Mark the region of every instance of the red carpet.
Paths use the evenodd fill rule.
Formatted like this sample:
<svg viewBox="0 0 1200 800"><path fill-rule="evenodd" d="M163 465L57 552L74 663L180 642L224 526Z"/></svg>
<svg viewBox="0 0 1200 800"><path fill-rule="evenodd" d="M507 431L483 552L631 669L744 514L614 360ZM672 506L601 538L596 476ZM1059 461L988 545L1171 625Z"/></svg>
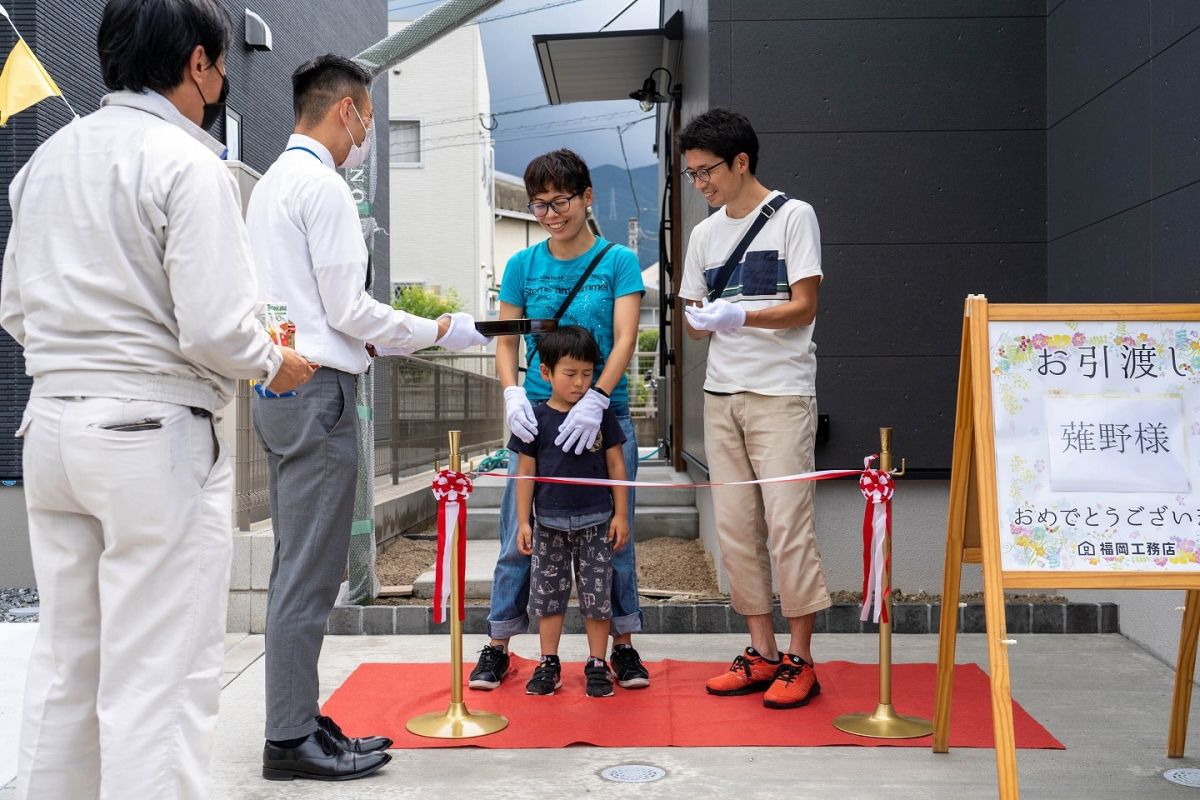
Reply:
<svg viewBox="0 0 1200 800"><path fill-rule="evenodd" d="M843 713L873 711L878 701L878 666L828 661L817 668L823 692L805 708L772 711L763 707L761 694L736 697L714 697L704 692L704 680L728 668L728 664L668 660L647 664L653 685L642 690L617 690L612 698L585 697L581 662L563 664L563 687L550 697L530 697L523 691L534 662L514 656L511 673L500 689L489 692L463 690L467 708L502 713L510 720L509 728L490 736L454 741L429 739L410 734L404 726L409 718L429 711L444 711L449 701L449 664L361 664L327 702L322 713L335 718L349 736L384 735L394 738L397 748L476 746L491 748L556 748L579 743L610 747L824 746L831 745L931 747L931 738L888 740L862 738L838 731L830 722ZM950 747L993 747L989 679L976 664L955 666ZM927 664L898 664L893 667L893 692L897 713L933 718L936 666ZM1018 705L1014 704L1015 739L1018 749L1065 749L1063 745ZM464 677L474 665L464 664Z"/></svg>

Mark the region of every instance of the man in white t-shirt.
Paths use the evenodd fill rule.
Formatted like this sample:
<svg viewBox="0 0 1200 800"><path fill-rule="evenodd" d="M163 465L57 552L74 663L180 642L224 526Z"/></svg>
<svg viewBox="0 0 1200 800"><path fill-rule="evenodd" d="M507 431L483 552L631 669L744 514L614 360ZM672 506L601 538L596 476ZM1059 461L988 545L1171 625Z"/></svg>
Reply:
<svg viewBox="0 0 1200 800"><path fill-rule="evenodd" d="M705 445L711 480L721 483L776 477L813 470L816 421L814 323L822 275L819 230L812 206L767 189L755 176L759 144L751 124L740 114L717 108L692 119L678 138L687 167L683 174L717 211L692 230L679 295L686 300L687 333L694 339L710 338L705 386ZM811 482L726 486L712 494L723 565L730 581L732 607L746 618L752 645L734 659L729 671L706 682L707 692L717 695L741 695L765 690L764 705L770 708L800 708L820 692L810 646L815 613L831 605L816 543ZM778 650L773 630L771 560L777 565L782 614L788 619L791 637L787 651ZM735 261L731 270L722 270L727 261Z"/></svg>

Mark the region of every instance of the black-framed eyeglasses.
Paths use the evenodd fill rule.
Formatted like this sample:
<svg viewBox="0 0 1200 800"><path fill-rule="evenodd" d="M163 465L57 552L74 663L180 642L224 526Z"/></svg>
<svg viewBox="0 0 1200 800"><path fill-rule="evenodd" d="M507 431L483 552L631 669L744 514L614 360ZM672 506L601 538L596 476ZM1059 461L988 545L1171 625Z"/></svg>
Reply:
<svg viewBox="0 0 1200 800"><path fill-rule="evenodd" d="M564 214L569 210L571 200L584 192L577 192L566 197L562 197L546 202L539 201L531 202L527 205L529 212L538 218L543 218L551 208L558 214Z"/></svg>
<svg viewBox="0 0 1200 800"><path fill-rule="evenodd" d="M705 183L709 182L710 177L713 171L718 167L722 165L728 165L728 160L722 160L711 165L694 169L684 169L681 174L685 179L694 184L698 181Z"/></svg>

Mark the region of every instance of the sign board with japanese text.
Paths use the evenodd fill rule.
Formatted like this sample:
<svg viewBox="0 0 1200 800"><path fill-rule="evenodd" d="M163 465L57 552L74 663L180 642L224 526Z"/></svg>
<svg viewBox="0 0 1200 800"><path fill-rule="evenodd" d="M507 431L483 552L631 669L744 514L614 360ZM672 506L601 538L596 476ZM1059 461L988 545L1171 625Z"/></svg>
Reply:
<svg viewBox="0 0 1200 800"><path fill-rule="evenodd" d="M1001 557L1004 571L1169 572L1200 570L1200 399L1200 313L1195 321L1171 322L1131 320L1081 321L1051 320L989 321L988 334Z"/></svg>
<svg viewBox="0 0 1200 800"><path fill-rule="evenodd" d="M970 296L965 307L951 475L933 750L946 752L962 563L982 563L999 798L1015 800L1018 796L1007 647L1005 589L1185 589L1186 596L1167 755L1183 755L1200 623L1200 354L1200 305L990 305L983 296Z"/></svg>

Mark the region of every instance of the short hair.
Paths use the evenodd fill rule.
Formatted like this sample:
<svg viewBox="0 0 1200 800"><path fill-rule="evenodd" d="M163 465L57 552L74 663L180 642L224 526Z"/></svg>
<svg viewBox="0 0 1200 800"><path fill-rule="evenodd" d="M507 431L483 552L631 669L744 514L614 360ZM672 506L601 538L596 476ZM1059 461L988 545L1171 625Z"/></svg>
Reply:
<svg viewBox="0 0 1200 800"><path fill-rule="evenodd" d="M537 194L554 189L572 194L581 193L592 185L588 167L581 157L571 150L564 148L535 157L527 166L523 177L528 197L532 200Z"/></svg>
<svg viewBox="0 0 1200 800"><path fill-rule="evenodd" d="M110 90L153 91L166 92L181 84L183 72L196 45L202 46L209 59L214 62L226 51L232 35L229 14L218 0L109 0L105 6L97 36L97 46L103 81Z"/></svg>
<svg viewBox="0 0 1200 800"><path fill-rule="evenodd" d="M540 336L537 348L541 363L552 372L559 361L566 356L594 365L600 361L600 351L595 339L587 329L576 325L566 325Z"/></svg>
<svg viewBox="0 0 1200 800"><path fill-rule="evenodd" d="M730 163L740 153L746 153L749 160L749 173L756 174L759 146L757 135L746 117L728 109L717 108L703 113L690 120L678 136L679 151L706 150L722 158L725 162Z"/></svg>
<svg viewBox="0 0 1200 800"><path fill-rule="evenodd" d="M314 124L322 120L332 104L344 97L351 96L356 102L369 96L372 76L365 68L348 58L334 54L326 54L313 59L299 66L292 75L293 103L296 121Z"/></svg>

